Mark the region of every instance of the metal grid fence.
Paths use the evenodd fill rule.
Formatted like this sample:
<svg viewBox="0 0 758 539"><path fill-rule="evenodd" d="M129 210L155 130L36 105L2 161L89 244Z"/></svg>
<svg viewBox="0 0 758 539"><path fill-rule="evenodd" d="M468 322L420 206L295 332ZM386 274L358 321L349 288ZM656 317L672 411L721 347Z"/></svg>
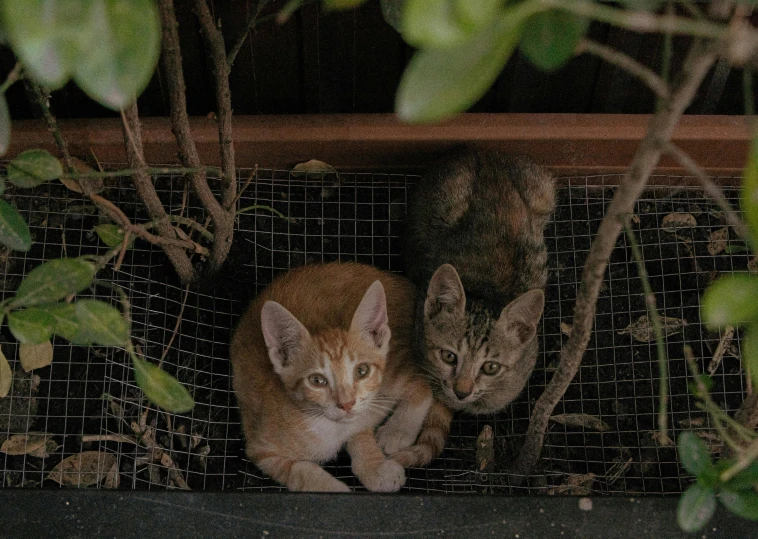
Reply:
<svg viewBox="0 0 758 539"><path fill-rule="evenodd" d="M240 199L239 206L268 205L289 218L281 219L263 207L239 216L233 249L222 277L189 290L178 287L162 252L137 239L120 272L102 273L125 290L131 301L134 340L146 358L159 362L189 388L198 405L189 414L167 414L151 408L134 383L126 353L112 348L76 347L56 338L52 366L25 374L18 361L17 346L5 327L0 333L0 344L15 373L11 394L0 401L0 441L27 432L46 433L46 448L40 454L0 455L0 483L4 486L55 486L50 473L62 459L88 450L113 454L114 467L87 479L97 487L280 490L244 458L238 415L229 377L228 345L232 328L249 300L281 272L304 263L353 260L400 272L403 268L399 250L408 191L418 177L380 174L329 174L307 178L280 171L259 171L258 178ZM558 208L546 231L550 267L538 364L526 390L505 412L489 417L456 417L444 454L427 468L410 470L406 492L553 493L680 493L689 481L678 465L674 448L660 446L655 434L658 377L654 343L637 340L623 330L646 314L641 285L625 238L620 239L609 264L598 305L595 329L581 368L554 414L582 414L579 426L551 422L540 466L524 487L510 488L505 465L515 454L527 426L530 409L554 371L569 328L583 263L618 176L570 178L560 183ZM722 213L694 187L674 187L682 178L658 177L637 204L633 223L662 315L686 322L666 337L670 372L671 424L676 432L693 427L717 450L717 441L688 391L682 345L691 344L704 369L721 338L699 324L699 296L719 272L747 268L749 259L743 244L730 237ZM56 183L30 191L10 190L6 195L29 221L35 242L29 253L1 251L3 298L11 294L28 271L46 259L105 252L92 228L100 221L95 206ZM739 406L745 390L739 357L739 340L737 335L714 375L713 396L728 411ZM128 180L110 183L104 194L138 222L144 216ZM155 183L165 204L176 211L186 199L182 178L158 177ZM487 425L494 433L494 462L481 473L476 454L476 439ZM357 488L346 457L327 468ZM116 303L113 290L96 285L88 294ZM670 214L688 214L692 220L672 228ZM186 214L200 219L202 212L190 199ZM728 197L735 203L736 191L727 190Z"/></svg>

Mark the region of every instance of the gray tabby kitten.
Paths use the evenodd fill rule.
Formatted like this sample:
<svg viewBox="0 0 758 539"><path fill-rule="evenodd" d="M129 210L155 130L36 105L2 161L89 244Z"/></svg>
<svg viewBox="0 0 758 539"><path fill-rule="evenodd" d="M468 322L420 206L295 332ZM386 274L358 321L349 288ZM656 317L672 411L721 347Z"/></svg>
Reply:
<svg viewBox="0 0 758 539"><path fill-rule="evenodd" d="M522 391L535 365L538 349L536 329L544 308L544 288L547 278L546 262L547 256L543 230L555 206L554 178L540 167L520 159L492 152L465 150L446 161L423 178L409 204L406 232L405 257L408 277L428 293L420 295L416 318L418 344L426 350L422 354L423 368L431 377L437 399L452 409L477 414L500 411Z"/></svg>

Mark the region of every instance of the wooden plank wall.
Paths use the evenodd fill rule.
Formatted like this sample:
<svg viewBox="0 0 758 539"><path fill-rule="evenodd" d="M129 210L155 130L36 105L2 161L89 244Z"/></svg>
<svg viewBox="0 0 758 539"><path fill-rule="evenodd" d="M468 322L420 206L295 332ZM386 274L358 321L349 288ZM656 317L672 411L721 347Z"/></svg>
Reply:
<svg viewBox="0 0 758 539"><path fill-rule="evenodd" d="M373 113L392 112L395 91L404 67L413 52L382 19L378 0L371 0L358 9L345 12L323 12L319 2L310 1L285 24L279 26L272 18L286 0L271 0L261 12L262 22L240 52L231 76L233 107L236 114ZM557 72L543 73L532 67L523 56L515 54L493 87L471 111L478 112L561 113L651 113L654 107L653 94L620 69L587 55L575 59ZM208 59L189 0L176 0L187 89L188 110L191 115L204 116L215 110L215 99ZM741 72L723 65L716 68L704 85L690 112L701 114L742 114ZM617 48L657 70L660 66L662 38L654 35L642 35L594 23L589 34L594 39ZM209 0L215 17L219 20L229 49L243 30L257 0ZM92 118L113 116L111 112L93 103L73 84L54 94L53 107L60 118ZM167 116L166 94L158 71L138 102L143 116ZM33 118L37 115L28 102L23 85L16 85L8 92L13 119ZM11 53L5 50L0 53L0 72L8 72L15 63ZM674 64L680 62L687 43L676 39Z"/></svg>

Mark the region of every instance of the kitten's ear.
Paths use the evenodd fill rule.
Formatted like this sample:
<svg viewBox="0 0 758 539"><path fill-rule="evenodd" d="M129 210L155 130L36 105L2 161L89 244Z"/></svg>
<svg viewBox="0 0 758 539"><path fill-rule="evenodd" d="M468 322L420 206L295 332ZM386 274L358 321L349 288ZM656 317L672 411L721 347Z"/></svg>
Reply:
<svg viewBox="0 0 758 539"><path fill-rule="evenodd" d="M432 318L443 311L461 314L465 311L465 307L466 301L464 289L457 272L453 266L449 264L442 264L435 272L431 278L424 307L424 313L426 318Z"/></svg>
<svg viewBox="0 0 758 539"><path fill-rule="evenodd" d="M527 343L535 336L538 323L544 309L545 301L544 292L538 288L527 292L516 298L503 309L497 323L498 328L504 333L513 335L523 344Z"/></svg>
<svg viewBox="0 0 758 539"><path fill-rule="evenodd" d="M388 322L387 306L384 288L378 279L368 288L354 314L351 323L350 330L358 333L371 344L379 348L382 353L387 353L391 334Z"/></svg>
<svg viewBox="0 0 758 539"><path fill-rule="evenodd" d="M279 374L290 364L291 360L307 343L311 339L308 331L296 317L280 304L274 301L266 301L261 312L261 327L265 342L268 349L269 357L274 367L275 372Z"/></svg>

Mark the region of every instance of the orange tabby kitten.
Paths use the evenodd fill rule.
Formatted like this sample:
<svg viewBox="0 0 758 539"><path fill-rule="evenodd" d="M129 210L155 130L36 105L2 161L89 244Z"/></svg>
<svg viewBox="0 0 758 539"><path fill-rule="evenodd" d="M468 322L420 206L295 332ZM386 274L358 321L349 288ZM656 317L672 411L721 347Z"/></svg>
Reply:
<svg viewBox="0 0 758 539"><path fill-rule="evenodd" d="M319 464L333 459L344 445L352 458L352 471L369 490L383 492L396 491L406 482L403 466L420 462L419 454L428 460L440 452L447 432L445 422L426 415L432 403L432 390L412 365L412 330L416 288L406 279L362 264L331 264L298 267L277 279L255 299L234 333L231 349L233 382L241 412L242 424L247 443L246 452L261 470L291 490L346 492L349 486L330 475ZM374 435L374 430L394 408L393 414ZM401 456L400 462L386 457L384 452ZM425 432L418 436L427 419Z"/></svg>

